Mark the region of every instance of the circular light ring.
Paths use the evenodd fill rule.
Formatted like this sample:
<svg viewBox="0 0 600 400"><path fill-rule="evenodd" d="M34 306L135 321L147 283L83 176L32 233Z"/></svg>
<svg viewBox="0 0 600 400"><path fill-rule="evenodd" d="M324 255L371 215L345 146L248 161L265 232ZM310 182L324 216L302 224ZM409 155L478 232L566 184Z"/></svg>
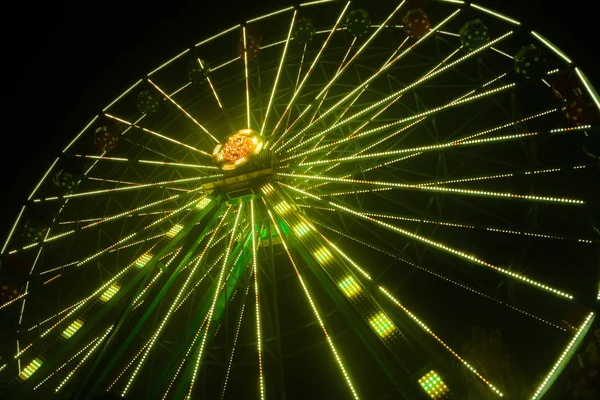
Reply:
<svg viewBox="0 0 600 400"><path fill-rule="evenodd" d="M263 142L258 133L250 129L243 129L235 132L227 137L216 146L213 152L213 160L218 167L225 171L233 170L247 163L263 149Z"/></svg>

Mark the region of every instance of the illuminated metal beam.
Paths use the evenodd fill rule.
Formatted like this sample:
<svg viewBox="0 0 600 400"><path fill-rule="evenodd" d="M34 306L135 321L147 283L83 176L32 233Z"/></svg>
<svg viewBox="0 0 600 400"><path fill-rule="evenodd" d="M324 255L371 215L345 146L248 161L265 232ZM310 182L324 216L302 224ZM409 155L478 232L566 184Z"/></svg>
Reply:
<svg viewBox="0 0 600 400"><path fill-rule="evenodd" d="M158 86L152 80L148 79L148 82L155 87L157 91L158 91L167 99L177 107L181 111L193 122L203 131L214 141L218 144L218 140L201 124L194 118L182 107L176 102L166 93Z"/></svg>
<svg viewBox="0 0 600 400"><path fill-rule="evenodd" d="M206 39L196 44L195 47L198 47L210 42L215 39L230 32L235 30L241 26L238 24L221 32Z"/></svg>
<svg viewBox="0 0 600 400"><path fill-rule="evenodd" d="M360 111L333 125L325 130L315 134L309 139L287 150L289 152L314 140L319 137L352 121L358 117L380 106L395 100L399 96L427 81L465 61L484 50L492 46L496 43L508 37L514 33L510 31L503 35L470 52L456 60L440 68L429 74L424 76L403 88L372 104ZM283 145L277 150L280 151L288 145ZM428 113L422 115L427 115L434 110L430 110ZM413 115L410 119L415 119ZM453 104L458 104L461 102L457 102ZM291 140L285 143L291 143ZM369 82L368 78L365 82ZM388 65L393 65L393 62ZM484 93L477 95L480 96ZM308 129L308 127L303 129Z"/></svg>
<svg viewBox="0 0 600 400"><path fill-rule="evenodd" d="M314 69L314 68L328 44L333 35L336 31L338 26L342 23L344 16L350 5L350 1L348 1L340 14L333 27L307 71L302 80L294 92L280 119L271 133L270 136L274 135L282 121L283 117L287 112L291 112L291 108L295 100ZM273 149L291 128L291 127L284 131L284 132L271 147ZM300 115L304 115L312 105L309 105Z"/></svg>
<svg viewBox="0 0 600 400"><path fill-rule="evenodd" d="M282 55L273 86L270 98L268 103L260 133L261 137L263 135L265 127L267 123L270 111L277 88L279 81L280 76L286 57L288 47L293 30L296 18L297 12L295 9L293 15L290 25L288 33ZM287 9L294 9L292 7Z"/></svg>
<svg viewBox="0 0 600 400"><path fill-rule="evenodd" d="M151 130L140 126L136 124L110 114L106 113L104 115L107 117L132 127L134 127L142 131L153 135L162 139L181 146L193 151L204 155L211 156L210 154L204 151L198 149L194 147L181 142L170 137Z"/></svg>
<svg viewBox="0 0 600 400"><path fill-rule="evenodd" d="M250 105L249 84L248 61L247 46L247 42L246 27L242 25L242 29L244 52L244 60L245 82L246 109L246 123L247 129L251 129L251 124Z"/></svg>
<svg viewBox="0 0 600 400"><path fill-rule="evenodd" d="M210 237L206 245L188 275L170 306L166 314L164 315L160 324L153 334L143 355L136 367L130 376L128 381L121 393L122 397L126 396L128 392L153 348L175 310L181 298L192 280L199 265L222 226L224 221L229 215L230 208L228 208L221 217L216 229Z"/></svg>
<svg viewBox="0 0 600 400"><path fill-rule="evenodd" d="M542 318L519 308L518 308L463 284L432 271L422 266L412 263L397 255L366 242L348 234L333 228L314 219L310 219L312 223L353 241L376 251L401 262L422 272L424 272L436 278L444 281L462 289L465 290L501 305L535 320L541 322L559 330L566 332L565 328L557 324ZM319 207L318 209L324 209L330 211L336 209Z"/></svg>
<svg viewBox="0 0 600 400"><path fill-rule="evenodd" d="M321 118L322 118L330 113L365 87L400 60L414 48L436 32L437 28L438 29L459 13L460 9L456 11L445 19L421 38L419 39L411 46L404 51L394 59L386 64L362 83L350 92L339 101L323 113L322 113ZM283 143L280 147L276 149L276 153L281 151L295 140L299 136L312 127L312 124L309 124L286 142Z"/></svg>
<svg viewBox="0 0 600 400"><path fill-rule="evenodd" d="M195 182L206 179L215 179L222 178L221 174L213 175L196 177L173 180L132 186L127 186L93 191L68 194L61 196L55 196L42 199L35 199L34 202L49 201L53 201L61 199L68 199L103 194L133 190L143 189L172 184Z"/></svg>
<svg viewBox="0 0 600 400"><path fill-rule="evenodd" d="M236 235L237 228L244 203L240 203L238 207L232 232L231 238L227 247L222 266L217 282L214 295L208 312L206 325L202 339L197 352L193 370L190 379L188 391L186 396L186 400L193 398L193 393L197 377L202 361L206 344L213 313L220 294L227 267L228 260Z"/></svg>
<svg viewBox="0 0 600 400"><path fill-rule="evenodd" d="M530 400L536 400L542 398L547 391L557 378L560 373L566 366L572 357L574 356L577 349L583 340L586 334L590 329L595 318L595 314L591 311L586 317L575 334L544 379L530 398Z"/></svg>
<svg viewBox="0 0 600 400"><path fill-rule="evenodd" d="M517 26L520 26L521 24L520 22L516 20L499 13L492 10L488 8L481 6L478 5L474 3L470 3L469 5L474 8L488 14L496 17L502 20L510 23Z"/></svg>
<svg viewBox="0 0 600 400"><path fill-rule="evenodd" d="M347 386L355 400L359 399L358 394L344 364L342 359L338 353L332 339L329 334L317 308L316 303L313 299L303 278L296 265L283 236L280 231L278 226L275 221L269 209L268 211L272 224L281 240L281 242L296 273L305 295L318 322L324 334L331 351L343 376Z"/></svg>
<svg viewBox="0 0 600 400"><path fill-rule="evenodd" d="M494 265L476 257L441 243L413 233L390 224L365 215L360 212L342 205L329 201L324 201L316 196L295 187L279 183L283 186L291 190L308 196L336 208L349 214L374 223L394 232L415 240L453 255L477 265L482 266L523 283L553 294L564 299L573 300L573 296L565 292L556 289L520 274L515 273L507 269Z"/></svg>

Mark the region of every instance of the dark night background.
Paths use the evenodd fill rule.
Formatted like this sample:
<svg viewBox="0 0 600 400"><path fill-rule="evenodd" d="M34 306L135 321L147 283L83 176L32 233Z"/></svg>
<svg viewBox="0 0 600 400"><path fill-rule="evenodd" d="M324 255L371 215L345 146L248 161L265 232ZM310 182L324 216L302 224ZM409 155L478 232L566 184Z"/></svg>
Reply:
<svg viewBox="0 0 600 400"><path fill-rule="evenodd" d="M173 0L161 2L89 0L85 2L64 1L12 4L10 13L5 9L1 31L3 40L2 77L4 129L2 135L3 156L0 160L3 173L2 216L0 220L0 239L3 243L22 204L53 160L73 137L105 106L146 73L194 43L243 21L284 7L293 3L284 0L226 1L189 1ZM526 28L538 31L563 50L588 76L596 88L600 88L600 73L598 52L597 13L591 9L597 4L590 1L553 2L534 0L482 0L477 3L504 13L524 23ZM367 8L380 3L396 3L389 0L371 1Z"/></svg>
<svg viewBox="0 0 600 400"><path fill-rule="evenodd" d="M3 241L25 199L59 152L102 108L143 75L171 57L202 39L242 21L287 6L291 2L270 0L245 2L229 1L191 1L145 2L137 0L121 1L103 1L91 0L84 3L71 1L24 3L12 3L11 12L4 12L5 22L2 26L3 48L3 111L5 126L2 139L4 154L0 162L4 172L3 209L0 225L0 235ZM478 2L515 18L544 35L569 55L591 79L595 87L600 86L600 72L597 65L597 20L589 2L577 1L573 2L521 1L511 0Z"/></svg>

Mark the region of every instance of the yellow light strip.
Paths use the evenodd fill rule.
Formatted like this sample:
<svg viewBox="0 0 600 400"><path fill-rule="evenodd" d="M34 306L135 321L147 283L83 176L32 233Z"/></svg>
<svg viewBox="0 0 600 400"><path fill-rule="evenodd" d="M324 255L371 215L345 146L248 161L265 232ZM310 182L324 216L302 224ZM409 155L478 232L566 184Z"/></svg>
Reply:
<svg viewBox="0 0 600 400"><path fill-rule="evenodd" d="M167 94L158 86L152 81L149 78L148 81L151 84L166 98L178 108L191 120L199 127L212 139L218 144L218 140L201 124L195 119L184 109Z"/></svg>
<svg viewBox="0 0 600 400"><path fill-rule="evenodd" d="M4 254L5 251L19 222L22 216L25 209L25 205L24 207L23 205L8 235L6 240L5 241L1 251L0 254Z"/></svg>
<svg viewBox="0 0 600 400"><path fill-rule="evenodd" d="M417 325L431 336L462 363L462 364L483 382L498 396L503 397L503 394L492 384L459 355L439 337L423 322L414 314L403 305L389 292L383 287L379 285L379 290L386 295L388 299L405 312Z"/></svg>
<svg viewBox="0 0 600 400"><path fill-rule="evenodd" d="M259 282L256 249L256 231L258 228L255 224L254 200L250 200L251 211L252 247L252 261L254 281L255 301L256 332L257 334L257 346L259 370L259 381L260 399L265 400L265 386L263 366L262 347L263 349L261 323L260 303L259 290Z"/></svg>
<svg viewBox="0 0 600 400"><path fill-rule="evenodd" d="M263 136L264 131L269 115L270 111L277 88L279 81L280 76L285 60L289 43L293 30L296 18L297 12L296 9L293 14L285 44L273 86L273 88L270 96L262 126L260 132L260 136ZM294 9L293 7L284 10Z"/></svg>
<svg viewBox="0 0 600 400"><path fill-rule="evenodd" d="M285 152L289 152L305 144L314 140L320 136L325 134L346 124L379 106L394 100L398 96L431 79L441 73L472 57L482 51L488 48L510 36L514 32L510 31L503 35L487 43L473 51L433 72L428 75L422 77L411 84L376 102L347 118L314 135L308 140L289 149ZM406 121L418 118L444 108L451 106L446 105L415 116L410 117ZM471 98L483 97L487 92L482 93ZM282 150L285 146L284 144L278 151ZM382 68L377 74L385 70ZM452 104L453 106L461 102L457 102ZM308 126L300 131L301 132L308 128ZM453 15L457 14L459 11L458 9ZM389 64L390 67L396 60ZM365 82L369 82L368 78ZM499 91L497 88L493 90Z"/></svg>
<svg viewBox="0 0 600 400"><path fill-rule="evenodd" d="M223 107L220 100L215 88L207 72L206 77L206 79L211 89L220 108L223 109ZM202 70L208 71L208 67L203 64L200 58L197 58L199 65Z"/></svg>
<svg viewBox="0 0 600 400"><path fill-rule="evenodd" d="M589 329L594 319L595 315L593 312L590 312L573 337L567 346L537 389L536 390L530 400L536 400L542 397L549 388L548 383L554 378L556 373L559 372L559 368L563 368L570 358L570 354L574 346L583 332Z"/></svg>
<svg viewBox="0 0 600 400"><path fill-rule="evenodd" d="M282 13L292 10L294 10L294 7L292 6L286 8L272 12L268 14L246 21L249 24L266 18Z"/></svg>
<svg viewBox="0 0 600 400"><path fill-rule="evenodd" d="M478 4L471 3L470 6L481 11L494 16L505 21L518 26L522 24L518 21L513 19L489 9L482 6L476 5Z"/></svg>
<svg viewBox="0 0 600 400"><path fill-rule="evenodd" d="M487 295L470 287L441 275L416 264L407 261L400 257L347 234L331 227L313 220L314 223L337 234L369 248L379 252L413 267L421 271L429 274L437 278L445 281L463 289L497 303L536 320L552 326L552 327L566 332L565 328L559 325L541 318L528 312L501 301L493 297ZM327 208L319 207L319 209L324 209L328 211L335 210L335 208Z"/></svg>
<svg viewBox="0 0 600 400"><path fill-rule="evenodd" d="M168 65L179 58L184 55L190 51L190 49L187 49L172 58L161 65L149 73L148 72L148 77L152 75Z"/></svg>
<svg viewBox="0 0 600 400"><path fill-rule="evenodd" d="M361 46L355 53L351 59L341 68L321 91L316 97L315 100L321 97L337 80L349 66L368 46L370 42L374 40L381 31L400 9L404 4L407 0L402 0L394 10L390 13L386 19L369 37Z"/></svg>
<svg viewBox="0 0 600 400"><path fill-rule="evenodd" d="M251 123L250 108L249 85L248 62L247 46L247 42L246 27L242 26L243 39L244 53L244 66L245 76L246 112L246 123L247 129L250 129Z"/></svg>
<svg viewBox="0 0 600 400"><path fill-rule="evenodd" d="M181 142L172 138L146 128L145 128L123 119L112 115L107 113L103 114L107 117L117 121L136 128L145 132L153 135L160 138L184 147L191 150L205 155L209 155L209 153L198 149L194 147Z"/></svg>
<svg viewBox="0 0 600 400"><path fill-rule="evenodd" d="M39 358L36 358L22 370L19 375L19 378L24 381L30 378L37 369L39 369L43 363Z"/></svg>
<svg viewBox="0 0 600 400"><path fill-rule="evenodd" d="M70 148L83 134L98 118L98 116L95 116L80 132L63 150L62 152L63 154L69 150Z"/></svg>
<svg viewBox="0 0 600 400"><path fill-rule="evenodd" d="M195 47L198 47L211 41L234 30L235 30L241 26L238 24L217 34L206 39L196 44Z"/></svg>
<svg viewBox="0 0 600 400"><path fill-rule="evenodd" d="M342 359L339 355L334 345L333 341L329 335L315 303L312 298L308 289L295 263L283 236L280 231L278 226L275 221L271 212L267 209L268 214L285 250L292 265L297 275L304 292L314 314L325 336L335 359L348 387L352 394L354 399L358 400L359 398L358 394L348 373L343 363Z"/></svg>
<svg viewBox="0 0 600 400"><path fill-rule="evenodd" d="M350 5L350 1L348 1L340 14L333 27L307 71L302 80L294 92L280 119L271 133L272 136L278 128L284 116L287 112L291 112L291 108L296 98L302 89L304 85L313 71L315 66L329 43L339 24L342 23L343 18ZM271 148L275 149L275 147L283 138L295 124L294 122L273 144ZM307 112L312 106L312 102L301 112L299 118Z"/></svg>
<svg viewBox="0 0 600 400"><path fill-rule="evenodd" d="M81 367L90 356L98 347L101 344L111 331L114 325L109 327L100 339L96 341L96 342L77 365L73 369L61 382L55 389L55 393L59 392L61 388L65 385L74 374L77 370L77 369Z"/></svg>
<svg viewBox="0 0 600 400"><path fill-rule="evenodd" d="M582 82L588 93L594 102L599 111L600 111L600 97L593 87L588 79L578 67L577 68L576 66L575 71L581 82Z"/></svg>
<svg viewBox="0 0 600 400"><path fill-rule="evenodd" d="M477 265L480 265L527 284L566 299L572 300L573 296L532 279L530 279L525 276L497 266L482 260L476 257L455 249L444 244L413 233L368 216L362 213L333 202L325 201L324 202L338 209L372 222L382 226L390 230L424 243L428 245L439 249L469 261ZM298 188L280 183L282 185L292 190L320 200L319 198Z"/></svg>
<svg viewBox="0 0 600 400"><path fill-rule="evenodd" d="M163 318L159 326L151 337L143 356L132 373L127 383L121 393L122 397L125 397L136 377L157 340L167 323L170 317L173 313L179 301L192 279L200 262L206 253L212 242L229 214L230 206L222 215L216 229L210 237L207 243L180 289L177 295L166 314Z"/></svg>
<svg viewBox="0 0 600 400"><path fill-rule="evenodd" d="M346 101L363 88L379 76L385 71L390 68L407 54L414 48L421 43L451 19L458 14L460 10L457 10L445 19L425 35L404 51L392 61L387 63L378 71L367 79L330 108L323 113L322 117L328 114L339 107L342 103ZM277 153L281 152L284 148L292 142L299 136L311 127L312 123L301 130L286 142L281 145L276 151ZM396 97L394 93L393 97Z"/></svg>
<svg viewBox="0 0 600 400"><path fill-rule="evenodd" d="M206 342L210 328L214 311L222 286L228 259L233 246L240 217L242 213L243 202L241 202L237 209L236 215L231 237L226 250L221 270L217 282L214 295L207 316L206 326L204 329L204 333L197 353L193 371L190 377L189 388L188 392L185 398L188 400L192 399L194 387L201 364ZM194 270L192 270L188 278L192 276ZM182 287L185 288L187 284Z"/></svg>
<svg viewBox="0 0 600 400"><path fill-rule="evenodd" d="M123 93L119 96L112 102L104 108L103 109L102 111L105 112L113 105L122 98L128 93L136 87L142 82L142 79L140 79L135 83Z"/></svg>

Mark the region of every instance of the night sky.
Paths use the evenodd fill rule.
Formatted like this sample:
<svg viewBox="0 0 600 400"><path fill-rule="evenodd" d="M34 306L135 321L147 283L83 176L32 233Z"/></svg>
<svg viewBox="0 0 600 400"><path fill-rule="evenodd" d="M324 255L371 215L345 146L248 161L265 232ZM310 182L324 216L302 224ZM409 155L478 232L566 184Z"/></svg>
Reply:
<svg viewBox="0 0 600 400"><path fill-rule="evenodd" d="M1 237L5 237L22 203L56 156L80 129L107 104L143 75L174 55L202 39L242 21L280 8L288 2L269 0L246 2L214 2L192 1L147 2L132 0L126 2L90 0L84 3L70 1L42 3L31 6L27 3L14 3L4 17L13 21L2 25L3 49L3 113L6 124L2 135L4 155L1 160L4 177L3 211L0 226ZM592 43L597 34L595 14L585 9L584 2L556 3L561 6L549 7L546 1L485 1L481 3L518 19L546 36L575 60L596 86L600 86L600 73L596 63L598 55Z"/></svg>
<svg viewBox="0 0 600 400"><path fill-rule="evenodd" d="M102 1L90 0L86 2L46 2L34 5L23 2L12 4L10 13L4 11L2 68L4 101L2 114L7 123L2 133L3 155L0 162L4 172L3 210L0 222L0 238L3 242L23 202L51 163L64 147L102 108L148 71L202 39L240 22L286 6L289 2L280 0L236 1L188 1L144 2L137 0L122 1L108 0ZM588 76L596 87L600 87L600 69L598 65L598 45L593 45L593 39L597 37L597 16L582 2L563 2L550 9L548 1L519 0L489 1L478 2L522 21L530 29L537 30L566 52ZM371 0L370 7L379 2Z"/></svg>

